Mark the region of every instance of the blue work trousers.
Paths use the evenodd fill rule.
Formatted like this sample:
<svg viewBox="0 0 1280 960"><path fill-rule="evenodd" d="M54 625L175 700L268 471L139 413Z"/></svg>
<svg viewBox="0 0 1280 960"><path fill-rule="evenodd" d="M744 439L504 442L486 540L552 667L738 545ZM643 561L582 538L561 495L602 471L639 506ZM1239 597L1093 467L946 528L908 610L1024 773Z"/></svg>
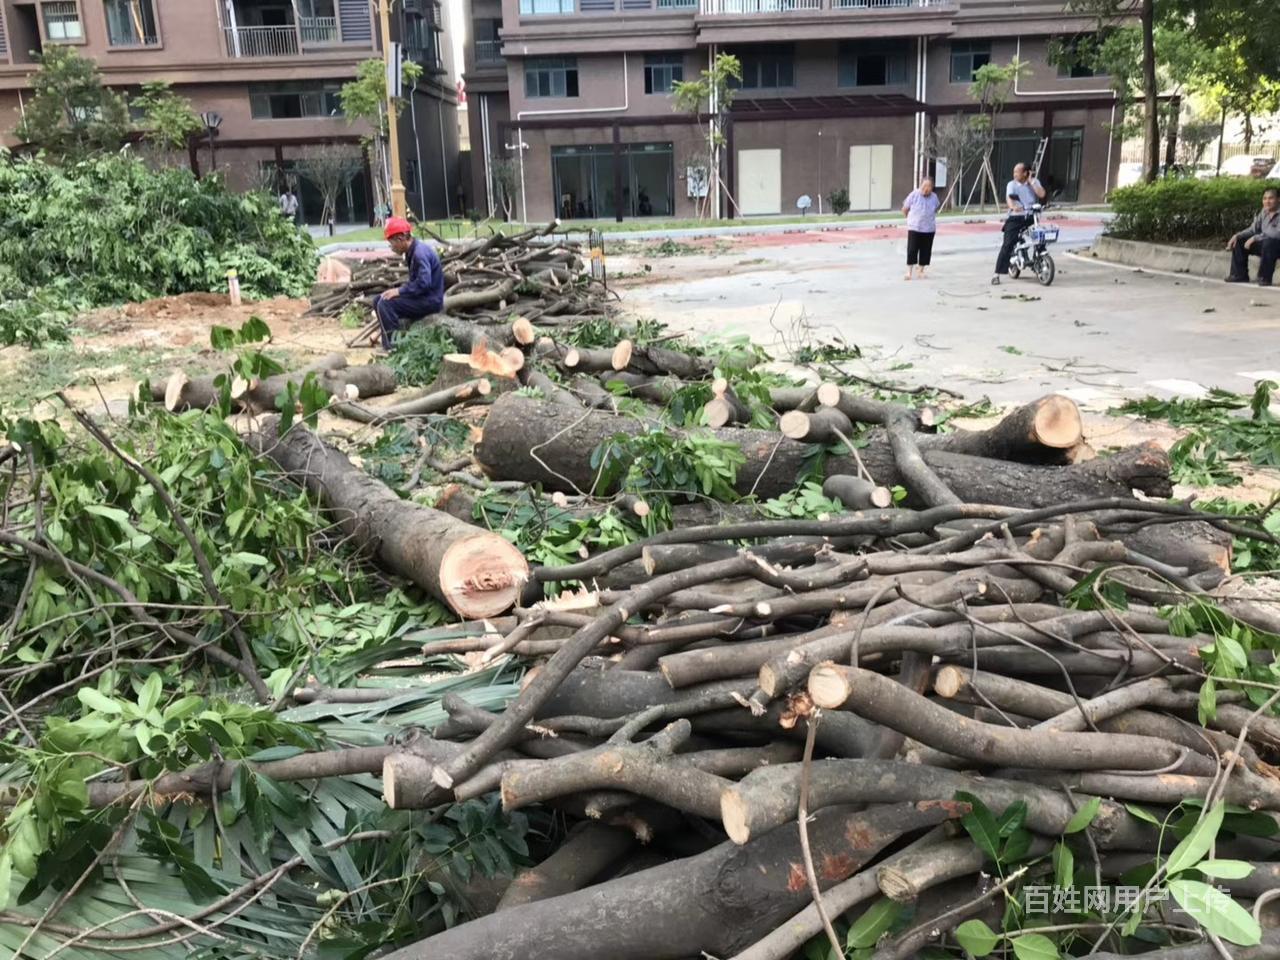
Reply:
<svg viewBox="0 0 1280 960"><path fill-rule="evenodd" d="M380 324L382 348L392 350L394 333L408 327L413 322L427 316L440 312L442 304L425 298L400 296L388 300L379 295L374 299L374 308Z"/></svg>

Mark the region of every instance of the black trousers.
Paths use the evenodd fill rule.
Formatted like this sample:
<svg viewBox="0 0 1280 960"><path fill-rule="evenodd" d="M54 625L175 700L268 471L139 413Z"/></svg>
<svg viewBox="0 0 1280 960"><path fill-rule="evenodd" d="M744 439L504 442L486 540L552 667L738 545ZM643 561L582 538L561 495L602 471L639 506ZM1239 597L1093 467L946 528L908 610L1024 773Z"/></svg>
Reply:
<svg viewBox="0 0 1280 960"><path fill-rule="evenodd" d="M924 232L912 230L908 230L907 239L907 266L918 265L922 267L930 266L931 261L931 255L935 234L934 232Z"/></svg>
<svg viewBox="0 0 1280 960"><path fill-rule="evenodd" d="M1010 216L1005 221L1003 227L1003 241L995 268L995 275L1008 275L1010 260L1022 231L1032 223L1032 218L1028 216Z"/></svg>
<svg viewBox="0 0 1280 960"><path fill-rule="evenodd" d="M1272 281L1278 257L1280 257L1280 239L1258 237L1250 248L1245 249L1245 240L1237 241L1232 250L1232 263L1231 274L1233 278L1248 280L1248 259L1250 255L1260 257L1257 279L1262 282Z"/></svg>

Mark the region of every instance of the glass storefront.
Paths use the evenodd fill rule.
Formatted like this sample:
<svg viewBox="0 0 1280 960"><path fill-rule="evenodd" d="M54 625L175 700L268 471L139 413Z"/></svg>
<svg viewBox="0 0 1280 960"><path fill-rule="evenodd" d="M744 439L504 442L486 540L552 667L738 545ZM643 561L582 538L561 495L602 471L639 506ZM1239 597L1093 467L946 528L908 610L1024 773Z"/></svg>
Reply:
<svg viewBox="0 0 1280 960"><path fill-rule="evenodd" d="M615 162L614 146L609 144L551 147L555 207L560 219L616 218L620 211L623 218L646 217L671 217L674 213L674 155L671 143L634 143L621 145ZM616 162L621 164L621 194L619 198Z"/></svg>

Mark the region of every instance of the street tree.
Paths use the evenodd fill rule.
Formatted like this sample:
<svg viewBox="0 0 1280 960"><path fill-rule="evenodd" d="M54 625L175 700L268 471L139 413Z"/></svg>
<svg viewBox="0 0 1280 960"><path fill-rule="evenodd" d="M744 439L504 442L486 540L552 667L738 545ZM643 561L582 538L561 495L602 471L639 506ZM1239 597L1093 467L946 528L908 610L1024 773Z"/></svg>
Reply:
<svg viewBox="0 0 1280 960"><path fill-rule="evenodd" d="M83 159L99 151L119 149L127 136L128 113L124 97L104 87L95 62L78 54L71 46L50 44L37 58L39 68L30 80L34 94L26 103L24 115L14 131L21 140L38 148L51 161L68 163Z"/></svg>
<svg viewBox="0 0 1280 960"><path fill-rule="evenodd" d="M505 220L510 221L512 217L513 205L518 187L519 175L518 161L498 152L491 158L490 165L491 175L497 196L496 198L502 207Z"/></svg>
<svg viewBox="0 0 1280 960"><path fill-rule="evenodd" d="M343 85L339 94L342 111L349 125L363 120L373 132L362 136L362 142L372 155L375 202L380 206L390 207L390 168L388 143L389 123L387 112L386 66L382 58L372 58L361 62L357 70L357 78ZM406 60L402 66L402 84L406 87L412 86L424 71L419 64ZM393 98L392 108L397 119L408 102L407 98Z"/></svg>
<svg viewBox="0 0 1280 960"><path fill-rule="evenodd" d="M140 95L132 100L132 105L142 110L141 128L143 139L161 151L175 151L185 149L190 137L202 128L202 123L195 113L189 100L173 92L168 82L157 81L144 84Z"/></svg>
<svg viewBox="0 0 1280 960"><path fill-rule="evenodd" d="M312 184L321 195L322 203L321 222L329 225L331 230L336 214L337 198L362 169L363 161L360 152L350 147L334 144L326 144L305 148L294 164L295 173Z"/></svg>
<svg viewBox="0 0 1280 960"><path fill-rule="evenodd" d="M704 175L693 165L696 176L700 176L707 185L706 195L695 199L699 219L712 209L713 200L723 192L733 201L720 175L722 153L726 143L724 132L736 90L742 78L742 68L738 57L723 53L716 56L710 69L703 70L696 80L675 82L672 92L674 109L692 116L698 125L704 139L706 149L707 169Z"/></svg>

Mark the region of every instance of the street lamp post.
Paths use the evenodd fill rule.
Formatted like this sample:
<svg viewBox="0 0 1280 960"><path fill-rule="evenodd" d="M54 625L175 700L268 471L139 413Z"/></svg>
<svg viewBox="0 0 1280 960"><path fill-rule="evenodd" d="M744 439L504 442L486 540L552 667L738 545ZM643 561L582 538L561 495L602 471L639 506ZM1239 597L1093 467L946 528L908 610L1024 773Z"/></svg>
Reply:
<svg viewBox="0 0 1280 960"><path fill-rule="evenodd" d="M204 124L208 137L211 154L211 172L216 171L216 154L215 135L222 121L221 117L217 112L211 111L201 113L201 119Z"/></svg>
<svg viewBox="0 0 1280 960"><path fill-rule="evenodd" d="M388 149L391 180L391 202L393 215L403 218L406 214L405 188L401 178L400 167L399 141L395 103L396 90L399 86L399 69L398 47L392 44L390 26L390 0L379 0L379 9L382 44L387 71L387 86L386 104L388 128Z"/></svg>

